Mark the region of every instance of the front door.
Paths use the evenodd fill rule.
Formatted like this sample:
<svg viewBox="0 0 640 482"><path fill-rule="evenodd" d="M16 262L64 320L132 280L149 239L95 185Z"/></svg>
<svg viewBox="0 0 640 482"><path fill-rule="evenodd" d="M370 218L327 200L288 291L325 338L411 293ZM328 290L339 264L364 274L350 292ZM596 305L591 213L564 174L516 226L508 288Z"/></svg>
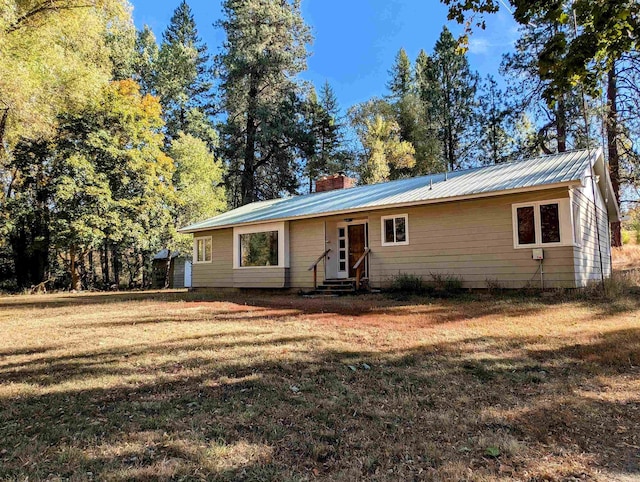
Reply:
<svg viewBox="0 0 640 482"><path fill-rule="evenodd" d="M366 237L365 224L348 225L348 274L349 278L356 278L356 271L353 267L364 253Z"/></svg>

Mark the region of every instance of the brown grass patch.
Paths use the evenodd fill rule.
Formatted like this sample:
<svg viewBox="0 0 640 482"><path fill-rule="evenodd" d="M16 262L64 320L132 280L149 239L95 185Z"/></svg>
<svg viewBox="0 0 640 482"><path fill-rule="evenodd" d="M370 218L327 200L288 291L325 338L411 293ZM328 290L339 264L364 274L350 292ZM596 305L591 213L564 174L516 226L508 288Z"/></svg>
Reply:
<svg viewBox="0 0 640 482"><path fill-rule="evenodd" d="M149 480L630 480L640 476L640 302L633 298L586 303L507 298L396 301L380 296L331 299L308 299L291 296L239 295L221 296L173 292L0 297L0 479Z"/></svg>
<svg viewBox="0 0 640 482"><path fill-rule="evenodd" d="M640 244L628 244L618 248L612 248L612 257L614 270L623 270L636 269L640 270Z"/></svg>

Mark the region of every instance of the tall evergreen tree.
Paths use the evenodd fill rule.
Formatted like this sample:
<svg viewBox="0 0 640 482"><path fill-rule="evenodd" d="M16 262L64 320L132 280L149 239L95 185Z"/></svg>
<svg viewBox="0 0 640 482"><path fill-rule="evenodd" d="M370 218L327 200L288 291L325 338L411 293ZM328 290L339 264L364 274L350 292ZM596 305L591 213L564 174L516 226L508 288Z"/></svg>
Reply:
<svg viewBox="0 0 640 482"><path fill-rule="evenodd" d="M434 172L441 172L445 166L442 156L442 147L439 137L439 124L440 114L439 110L441 89L439 88L436 64L433 59L422 49L416 59L415 68L415 75L416 93L420 105L419 112L420 137L423 141L416 146L416 168L418 174L426 174Z"/></svg>
<svg viewBox="0 0 640 482"><path fill-rule="evenodd" d="M418 65L414 71L410 61L404 49L400 49L396 57L395 62L390 72L391 77L387 85L390 92L388 97L395 110L395 121L399 127L401 140L410 143L415 149L415 164L403 174L405 175L421 175L438 170L437 149L433 148L437 146L435 134L430 128L429 120L425 114L425 108L420 97Z"/></svg>
<svg viewBox="0 0 640 482"><path fill-rule="evenodd" d="M135 45L134 62L133 68L134 72L134 79L139 83L142 94L156 94L156 73L159 51L155 36L153 32L149 26L145 25L142 30L137 33Z"/></svg>
<svg viewBox="0 0 640 482"><path fill-rule="evenodd" d="M206 45L199 38L193 14L186 0L182 0L174 12L167 28L163 34L163 40L159 51L156 72L155 87L162 103L166 125L166 134L169 142L178 136L179 132L189 133L211 144L212 124L208 117L212 112L212 76L209 56Z"/></svg>
<svg viewBox="0 0 640 482"><path fill-rule="evenodd" d="M557 89L549 90L550 83L541 76L539 57L540 51L546 42L569 28L567 25L559 25L547 22L541 17L535 22L520 29L521 36L516 42L514 52L505 55L501 68L510 81L512 94L516 110L530 112L539 125L538 136L538 146L544 153L563 152L570 148L577 146L580 136L580 130L584 131L581 109L581 101L578 89L574 86L561 90Z"/></svg>
<svg viewBox="0 0 640 482"><path fill-rule="evenodd" d="M296 77L306 66L307 53L306 46L311 40L311 35L301 16L299 0L226 0L223 5L225 17L217 24L225 30L226 38L222 52L216 59L220 80L222 103L226 117L222 130L222 151L228 163L228 184L232 205L241 205L282 194L295 192L298 186L297 163L300 157L307 155L313 150L312 136L307 132L301 115L303 107Z"/></svg>
<svg viewBox="0 0 640 482"><path fill-rule="evenodd" d="M308 106L309 128L313 138L313 151L307 160L305 171L309 181L309 191L313 189L313 181L323 175L333 174L339 172L352 170L352 162L353 156L345 146L344 125L340 115L340 110L337 98L329 83L325 81L318 97L313 87L308 97Z"/></svg>
<svg viewBox="0 0 640 482"><path fill-rule="evenodd" d="M480 162L484 164L496 164L507 160L510 154L510 140L508 123L510 119L510 114L504 94L493 77L489 75L483 85L478 100L478 129Z"/></svg>
<svg viewBox="0 0 640 482"><path fill-rule="evenodd" d="M404 48L401 48L396 56L394 64L389 74L390 74L391 78L387 85L387 87L391 92L390 96L392 99L399 100L409 94L413 89L412 67L411 62Z"/></svg>
<svg viewBox="0 0 640 482"><path fill-rule="evenodd" d="M444 158L449 169L453 170L473 161L473 151L474 145L469 134L473 128L477 79L477 75L471 71L468 60L465 53L460 51L459 45L449 30L445 27L436 43L434 51L434 60L436 76L439 92L437 99L439 134Z"/></svg>

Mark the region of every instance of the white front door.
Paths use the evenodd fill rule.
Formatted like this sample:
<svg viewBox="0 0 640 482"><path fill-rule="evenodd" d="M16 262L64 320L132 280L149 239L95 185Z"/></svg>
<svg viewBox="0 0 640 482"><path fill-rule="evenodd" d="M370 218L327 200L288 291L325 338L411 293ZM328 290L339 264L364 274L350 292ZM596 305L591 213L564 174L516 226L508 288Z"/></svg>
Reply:
<svg viewBox="0 0 640 482"><path fill-rule="evenodd" d="M340 223L337 228L337 249L338 261L337 278L341 279L344 278L348 278L348 246L347 225Z"/></svg>

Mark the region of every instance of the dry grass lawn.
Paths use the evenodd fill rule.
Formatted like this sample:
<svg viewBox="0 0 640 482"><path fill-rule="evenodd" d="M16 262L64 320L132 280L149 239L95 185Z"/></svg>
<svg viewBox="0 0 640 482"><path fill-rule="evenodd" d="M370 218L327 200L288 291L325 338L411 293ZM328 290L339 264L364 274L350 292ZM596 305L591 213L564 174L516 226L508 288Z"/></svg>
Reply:
<svg viewBox="0 0 640 482"><path fill-rule="evenodd" d="M612 251L613 265L614 269L621 270L640 269L640 244L629 244L619 248L613 248Z"/></svg>
<svg viewBox="0 0 640 482"><path fill-rule="evenodd" d="M110 294L22 296L0 298L0 480L347 480L559 480L640 480L640 301L628 297L611 303L482 297L444 300L414 299L401 301L378 296L332 299L306 299L294 296L236 295L225 296L181 293L122 293Z"/></svg>

